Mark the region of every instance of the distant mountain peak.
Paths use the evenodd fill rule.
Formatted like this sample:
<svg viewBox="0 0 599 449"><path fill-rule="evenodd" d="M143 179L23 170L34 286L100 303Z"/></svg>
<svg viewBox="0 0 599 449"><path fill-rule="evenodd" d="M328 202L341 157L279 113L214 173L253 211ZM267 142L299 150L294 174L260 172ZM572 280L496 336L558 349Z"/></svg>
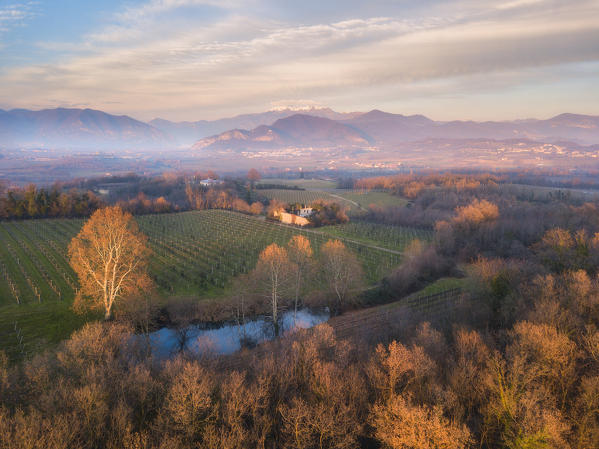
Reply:
<svg viewBox="0 0 599 449"><path fill-rule="evenodd" d="M229 131L200 140L194 144L193 149L225 149L237 151L255 149L265 149L277 147L319 147L323 148L343 146L352 147L362 147L370 145L370 138L362 132L340 122L323 117L318 117L307 114L298 113L275 121L271 126L261 125L250 131L244 131L244 135L234 135Z"/></svg>

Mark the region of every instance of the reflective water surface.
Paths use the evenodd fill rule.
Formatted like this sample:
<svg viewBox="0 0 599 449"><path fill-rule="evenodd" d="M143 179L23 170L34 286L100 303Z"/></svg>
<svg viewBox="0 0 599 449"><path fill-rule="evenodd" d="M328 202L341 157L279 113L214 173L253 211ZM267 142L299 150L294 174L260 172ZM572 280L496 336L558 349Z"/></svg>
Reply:
<svg viewBox="0 0 599 449"><path fill-rule="evenodd" d="M153 354L159 358L168 358L182 351L188 351L195 355L199 355L209 352L215 354L230 354L246 346L251 347L275 337L273 323L267 318L262 317L241 324L233 323L225 323L218 325L194 324L182 329L168 328L162 328L150 334L149 338ZM327 321L329 317L329 313L325 311L316 312L308 309L302 309L297 311L295 318L292 310L281 314L279 336L284 335L296 329L306 329Z"/></svg>

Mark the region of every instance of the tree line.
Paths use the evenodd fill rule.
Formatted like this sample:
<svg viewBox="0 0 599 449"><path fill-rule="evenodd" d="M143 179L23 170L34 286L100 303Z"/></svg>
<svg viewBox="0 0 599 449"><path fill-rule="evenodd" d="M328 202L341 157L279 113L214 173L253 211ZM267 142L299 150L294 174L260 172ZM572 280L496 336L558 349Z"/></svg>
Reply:
<svg viewBox="0 0 599 449"><path fill-rule="evenodd" d="M49 189L37 188L33 183L24 188L17 188L3 189L0 185L0 219L18 219L52 217L86 217L105 203L97 195L90 191L80 191L76 189L72 189L65 191L56 186Z"/></svg>

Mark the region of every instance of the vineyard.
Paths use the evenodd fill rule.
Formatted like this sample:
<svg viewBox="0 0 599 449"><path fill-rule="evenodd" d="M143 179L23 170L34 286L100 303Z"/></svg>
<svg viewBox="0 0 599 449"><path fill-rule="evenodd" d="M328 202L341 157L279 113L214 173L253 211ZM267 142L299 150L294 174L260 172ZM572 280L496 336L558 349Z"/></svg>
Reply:
<svg viewBox="0 0 599 449"><path fill-rule="evenodd" d="M428 295L414 295L395 302L352 312L333 318L327 322L334 328L337 338L362 338L367 339L371 335L386 329L400 328L404 324L402 320L409 319L411 313L421 314L429 319L450 316L452 310L462 298L462 291L459 287Z"/></svg>
<svg viewBox="0 0 599 449"><path fill-rule="evenodd" d="M356 220L345 224L330 226L319 228L319 231L325 232L333 237L349 239L398 251L403 251L410 242L416 239L423 241L430 241L432 238L432 230L389 225Z"/></svg>
<svg viewBox="0 0 599 449"><path fill-rule="evenodd" d="M269 199L276 199L285 203L298 203L308 205L315 201L320 200L339 203L343 206L348 208L348 215L356 217L365 213L370 205L375 205L381 207L402 207L406 205L408 201L403 198L383 192L355 190L331 189L327 191L313 190L295 190L273 189L266 189L257 191L262 195Z"/></svg>
<svg viewBox="0 0 599 449"><path fill-rule="evenodd" d="M274 184L291 186L298 187L309 190L322 190L335 189L337 185L337 182L333 180L317 179L302 179L272 178L264 178L258 183L263 184Z"/></svg>
<svg viewBox="0 0 599 449"><path fill-rule="evenodd" d="M381 207L400 207L405 206L408 202L407 200L396 195L393 195L387 192L356 190L343 190L339 189L331 192L346 199L347 200L355 202L363 209L367 209L372 204Z"/></svg>
<svg viewBox="0 0 599 449"><path fill-rule="evenodd" d="M293 227L282 226L262 219L222 210L209 210L177 214L143 216L138 219L141 229L149 236L154 255L151 268L151 272L156 282L160 287L173 294L192 293L219 288L225 288L232 277L247 272L253 268L260 252L269 244L274 242L280 245L286 245L293 235L300 234L305 235L310 241L316 253L329 236ZM399 263L400 257L396 254L381 251L354 242L346 241L346 245L354 251L362 262L369 281L374 282Z"/></svg>
<svg viewBox="0 0 599 449"><path fill-rule="evenodd" d="M334 237L324 233L285 226L237 213L220 210L206 210L171 214L139 216L137 220L143 232L148 235L153 254L149 271L161 291L168 295L220 295L229 285L232 278L253 268L260 252L272 241L284 246L295 234L305 235L311 242L317 255L322 244L331 238L341 238L362 262L368 281L374 283L400 263L400 254L375 248L355 240L358 229L351 233ZM74 316L69 307L74 297L77 286L76 276L69 266L67 255L68 244L82 226L83 219L46 219L0 223L0 274L4 280L0 284L0 345L5 348L17 345L20 351L30 337L45 338L50 342L60 341L85 320ZM415 233L408 229L402 236L402 244L393 248L401 248ZM400 237L398 233L391 241L397 242Z"/></svg>
<svg viewBox="0 0 599 449"><path fill-rule="evenodd" d="M351 202L347 200L323 191L303 190L266 189L258 191L264 196L269 199L275 199L287 203L299 203L308 205L318 200L332 201L340 203L344 206L351 208L356 206Z"/></svg>

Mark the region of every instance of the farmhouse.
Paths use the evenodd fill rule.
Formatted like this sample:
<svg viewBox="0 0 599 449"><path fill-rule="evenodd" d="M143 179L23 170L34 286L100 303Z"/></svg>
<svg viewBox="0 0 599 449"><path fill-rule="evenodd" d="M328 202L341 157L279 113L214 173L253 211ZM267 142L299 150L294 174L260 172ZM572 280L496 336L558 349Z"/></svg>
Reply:
<svg viewBox="0 0 599 449"><path fill-rule="evenodd" d="M303 207L293 212L297 215L304 218L307 218L311 216L313 212L313 208L309 207Z"/></svg>
<svg viewBox="0 0 599 449"><path fill-rule="evenodd" d="M283 211L274 211L273 214L274 217L279 219L282 223L289 224L297 225L302 227L310 224L310 221L306 218L299 215L294 214Z"/></svg>
<svg viewBox="0 0 599 449"><path fill-rule="evenodd" d="M211 179L205 179L200 181L200 185L202 186L211 187L216 185L220 185L224 183L225 182L221 180Z"/></svg>

